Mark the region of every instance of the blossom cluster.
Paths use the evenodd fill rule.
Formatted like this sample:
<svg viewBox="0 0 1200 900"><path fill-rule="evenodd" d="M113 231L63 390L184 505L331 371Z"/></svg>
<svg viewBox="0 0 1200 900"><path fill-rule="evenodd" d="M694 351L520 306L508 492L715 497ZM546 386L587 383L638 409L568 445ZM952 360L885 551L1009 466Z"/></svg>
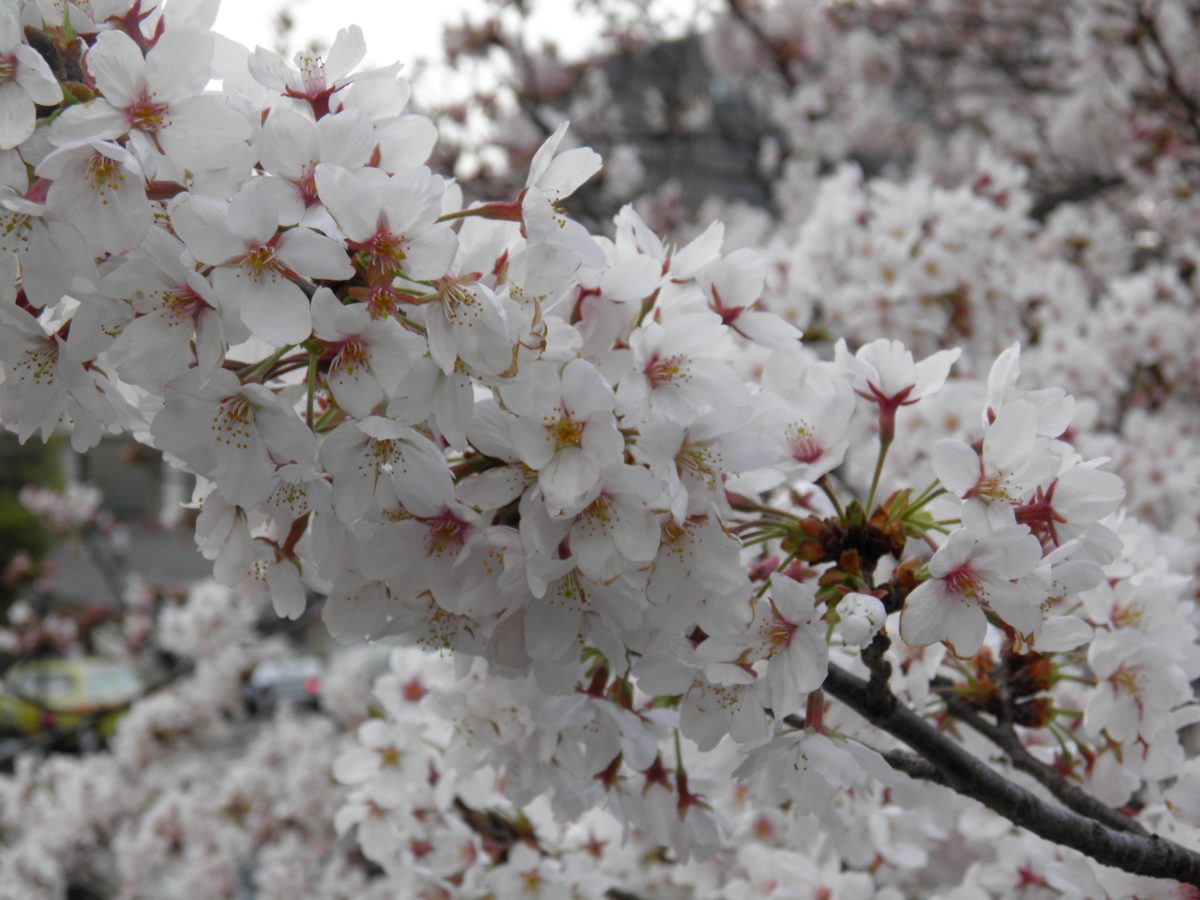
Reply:
<svg viewBox="0 0 1200 900"><path fill-rule="evenodd" d="M1025 387L1020 339L1039 336L1025 367L1082 386L1046 353L1058 326L1075 328L1101 275L1106 299L1078 342L1187 328L1195 298L1178 256L1147 275L1097 253L1078 269L1058 259L1081 224L1064 216L1034 235L1020 166L981 157L990 177L956 189L864 179L849 167L824 180L794 241L742 249L714 222L683 244L661 240L632 205L620 209L607 236L595 236L568 211L572 196L602 169L597 152L569 145L566 122L545 136L515 197L474 202L429 165L438 129L408 108L411 88L396 65L368 69L363 31L343 29L324 57L249 51L213 36L214 3L118 1L45 17L40 3L0 4L0 51L9 52L0 188L0 420L23 440L66 428L79 451L126 431L196 475L196 541L220 584L159 615L157 644L196 665L186 683L135 704L112 744L120 764L168 774L177 739L228 741L242 676L264 650L245 643L261 604L295 621L319 595L324 624L339 642L378 641L453 658L400 654L376 690L383 713L360 725L357 745L333 757L333 733L366 712L349 697L338 725L282 721L250 758L301 757L218 809L234 825L212 828L211 771L148 801L121 836L133 850L120 879L153 894L155 842L195 860L188 876L236 884L245 826L266 806L259 837L298 822L279 859L332 837L302 824L337 811L336 828L397 882L418 873L431 889L509 896L673 882L696 890L784 894L783 869L825 891L922 893L1023 878L1024 854L1037 854L1040 884L1121 893L1121 876L990 823L1013 849L974 848L970 871L919 872L950 838L932 813L898 822L891 791L964 819L980 812L920 791L885 760L898 742L825 696L830 664L867 672L922 715L995 715L1025 751L1112 807L1134 803L1138 822L1193 847L1195 807L1166 783L1193 784L1179 731L1198 719L1189 684L1200 672L1187 580L1159 534L1119 511L1126 491L1109 460L1124 451L1090 427L1123 411L1121 393L1150 368L1186 404L1196 349L1185 341L1124 357L1098 412L1057 387ZM879 859L828 847L786 849L811 815L832 834L871 835ZM328 767L347 796L289 794ZM1189 500L1139 498L1138 511L1187 518ZM662 875L637 864L638 845L680 866ZM68 847L13 857L25 876ZM802 343L801 326L837 340L825 355ZM587 887L588 853L612 869ZM577 852L548 852L556 828ZM45 775L26 767L15 795ZM280 897L298 882L279 864Z"/></svg>

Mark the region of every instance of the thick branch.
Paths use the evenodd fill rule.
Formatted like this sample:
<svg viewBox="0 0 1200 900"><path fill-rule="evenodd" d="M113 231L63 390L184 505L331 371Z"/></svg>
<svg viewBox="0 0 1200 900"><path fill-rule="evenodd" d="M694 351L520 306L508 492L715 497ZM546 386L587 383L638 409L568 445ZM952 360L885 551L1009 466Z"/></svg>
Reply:
<svg viewBox="0 0 1200 900"><path fill-rule="evenodd" d="M1034 757L1026 748L1012 728L989 724L969 704L956 694L948 690L940 694L951 715L963 722L1004 751L1015 768L1033 777L1066 806L1083 815L1101 822L1111 828L1147 837L1148 832L1135 820L1106 805L1060 775L1058 771ZM934 683L939 687L949 687L944 684Z"/></svg>
<svg viewBox="0 0 1200 900"><path fill-rule="evenodd" d="M1113 188L1125 184L1121 177L1089 174L1068 182L1037 197L1030 211L1031 218L1042 222L1056 209L1065 203L1077 203L1084 202Z"/></svg>
<svg viewBox="0 0 1200 900"><path fill-rule="evenodd" d="M746 28L765 51L770 55L773 65L786 84L793 87L797 85L798 81L792 70L787 57L781 50L779 44L767 34L763 27L743 5L744 0L728 0L728 7L732 15Z"/></svg>
<svg viewBox="0 0 1200 900"><path fill-rule="evenodd" d="M1051 806L1027 790L1007 780L898 701L894 695L871 690L867 683L832 663L823 689L864 716L867 720L904 743L937 770L944 785L979 802L1010 821L1047 840L1075 849L1103 864L1141 875L1172 879L1200 887L1200 855L1156 835L1144 836L1118 831L1068 809Z"/></svg>
<svg viewBox="0 0 1200 900"><path fill-rule="evenodd" d="M1136 11L1137 23L1163 61L1163 71L1161 75L1168 93L1180 106L1183 119L1192 132L1195 138L1200 139L1200 103L1188 91L1181 82L1174 59L1170 53L1160 33L1156 11L1149 11L1139 2ZM1146 64L1148 75L1156 75L1152 67Z"/></svg>

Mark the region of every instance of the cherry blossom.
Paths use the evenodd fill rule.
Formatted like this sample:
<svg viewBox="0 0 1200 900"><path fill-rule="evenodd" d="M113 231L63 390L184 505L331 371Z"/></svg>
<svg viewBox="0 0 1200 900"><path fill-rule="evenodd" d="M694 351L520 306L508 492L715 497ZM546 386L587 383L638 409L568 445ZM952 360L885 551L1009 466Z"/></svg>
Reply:
<svg viewBox="0 0 1200 900"><path fill-rule="evenodd" d="M6 4L0 11L0 151L20 146L33 135L36 125L35 104L54 105L60 102L63 96L60 85L41 55L23 40L18 10Z"/></svg>
<svg viewBox="0 0 1200 900"><path fill-rule="evenodd" d="M201 169L251 135L248 123L219 96L204 93L211 74L212 36L192 28L168 28L145 56L133 39L119 30L102 31L85 59L102 97L68 109L52 127L52 141L61 145L83 140L114 139L130 133L139 156L153 155L157 151L188 168Z"/></svg>
<svg viewBox="0 0 1200 900"><path fill-rule="evenodd" d="M1041 559L1041 546L1025 527L1012 525L989 532L985 525L954 532L929 562L930 577L908 596L901 618L901 634L906 642L919 647L944 640L956 655L966 658L974 655L982 646L987 626L985 606L1023 635L1035 636L1040 626L1040 604L1042 597L1035 583L1028 578Z"/></svg>

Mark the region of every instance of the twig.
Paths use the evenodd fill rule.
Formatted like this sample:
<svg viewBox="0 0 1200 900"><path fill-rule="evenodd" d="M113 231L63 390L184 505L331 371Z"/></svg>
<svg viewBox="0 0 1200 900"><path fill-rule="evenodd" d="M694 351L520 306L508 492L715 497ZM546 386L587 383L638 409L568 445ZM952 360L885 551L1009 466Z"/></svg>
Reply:
<svg viewBox="0 0 1200 900"><path fill-rule="evenodd" d="M1065 805L1080 814L1096 820L1111 828L1145 836L1149 833L1133 819L1099 801L1081 788L1062 777L1056 770L1037 759L1026 748L1012 727L987 723L965 700L952 691L939 692L950 714L992 742L1007 755L1013 767L1033 777ZM950 686L944 679L935 679L934 687Z"/></svg>
<svg viewBox="0 0 1200 900"><path fill-rule="evenodd" d="M778 43L772 39L747 10L744 5L744 0L727 0L727 4L731 13L751 34L754 38L771 57L774 67L787 85L794 87L798 85L798 80L788 63L788 59L781 51Z"/></svg>
<svg viewBox="0 0 1200 900"><path fill-rule="evenodd" d="M1047 840L1076 850L1104 864L1149 877L1169 878L1200 887L1200 855L1156 835L1144 836L1114 829L1074 811L1050 805L1026 789L1012 783L898 701L894 694L874 691L862 680L831 662L823 689L864 716L868 721L910 747L938 772L938 782L976 800L1013 823ZM926 771L922 766L913 771Z"/></svg>

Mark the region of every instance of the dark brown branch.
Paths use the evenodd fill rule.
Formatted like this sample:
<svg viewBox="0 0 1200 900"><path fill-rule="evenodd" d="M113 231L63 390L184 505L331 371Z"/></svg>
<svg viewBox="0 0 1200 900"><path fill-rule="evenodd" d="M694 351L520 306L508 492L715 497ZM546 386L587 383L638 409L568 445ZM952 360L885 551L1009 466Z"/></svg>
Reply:
<svg viewBox="0 0 1200 900"><path fill-rule="evenodd" d="M1115 830L1074 811L1053 806L1005 778L898 701L893 694L871 689L866 682L832 663L823 689L910 748L940 773L940 783L979 802L1010 821L1047 840L1077 850L1103 864L1144 876L1172 879L1200 887L1200 855L1156 835L1144 836Z"/></svg>
<svg viewBox="0 0 1200 900"><path fill-rule="evenodd" d="M1162 77L1165 86L1169 94L1179 105L1184 122L1190 129L1196 139L1200 140L1200 102L1188 92L1181 82L1174 59L1171 55L1161 35L1157 18L1157 8L1152 12L1139 2L1136 7L1136 16L1137 24L1162 60L1164 70L1157 74L1146 58L1142 57L1143 63L1149 75Z"/></svg>
<svg viewBox="0 0 1200 900"><path fill-rule="evenodd" d="M937 768L923 758L915 754L900 750L893 750L880 753L892 768L901 771L914 778L946 786L945 779Z"/></svg>
<svg viewBox="0 0 1200 900"><path fill-rule="evenodd" d="M770 56L775 68L785 83L792 87L797 86L798 80L791 68L787 54L781 48L778 42L772 39L744 6L745 0L727 0L727 4L731 13L751 34L760 45Z"/></svg>
<svg viewBox="0 0 1200 900"><path fill-rule="evenodd" d="M1063 204L1084 202L1113 188L1125 184L1121 177L1090 174L1070 181L1037 197L1030 212L1030 217L1043 222L1051 212Z"/></svg>
<svg viewBox="0 0 1200 900"><path fill-rule="evenodd" d="M1135 820L1108 806L1065 778L1054 768L1040 761L1029 752L1011 726L993 725L979 715L968 703L955 693L948 682L938 678L935 682L935 687L948 689L939 692L950 714L993 743L1007 755L1013 767L1033 777L1066 806L1080 814L1096 820L1111 828L1143 836L1149 833Z"/></svg>

